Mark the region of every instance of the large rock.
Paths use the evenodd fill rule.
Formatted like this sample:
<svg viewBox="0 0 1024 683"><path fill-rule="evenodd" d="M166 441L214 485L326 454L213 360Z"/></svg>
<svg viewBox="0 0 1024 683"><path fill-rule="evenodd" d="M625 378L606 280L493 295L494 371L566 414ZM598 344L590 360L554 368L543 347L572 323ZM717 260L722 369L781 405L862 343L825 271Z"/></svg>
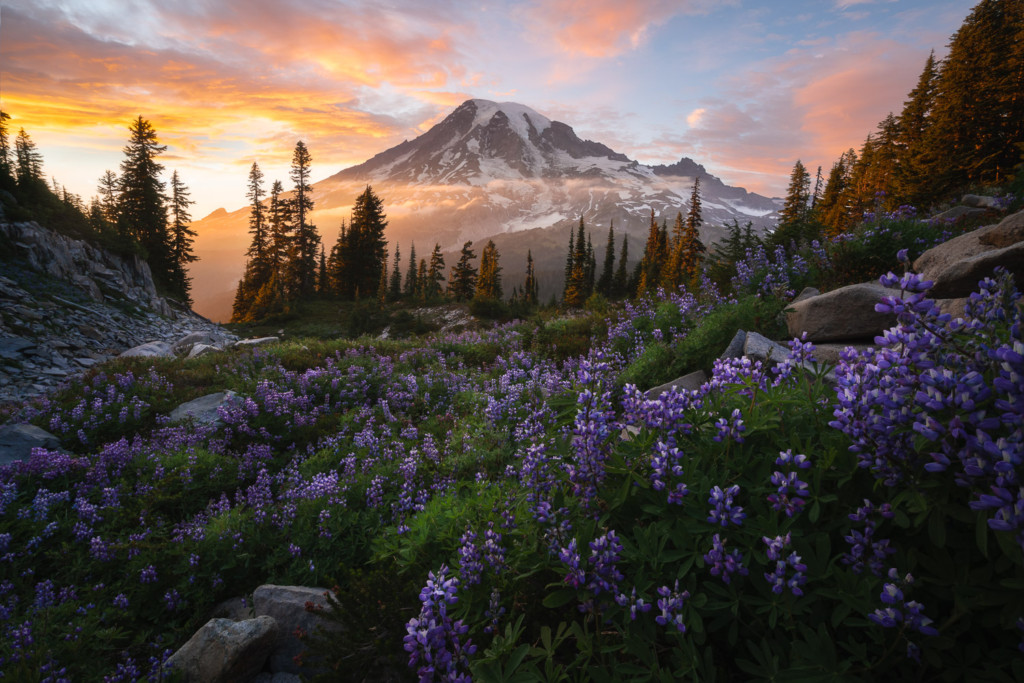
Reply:
<svg viewBox="0 0 1024 683"><path fill-rule="evenodd" d="M787 310L786 319L789 335L793 337L800 337L803 332L807 332L807 340L815 342L871 339L895 323L895 315L876 313L875 306L886 296L892 295L893 291L886 288L877 282L868 282L843 287L794 304Z"/></svg>
<svg viewBox="0 0 1024 683"><path fill-rule="evenodd" d="M706 374L703 370L698 370L669 382L648 390L647 395L654 398L674 388L678 391L692 391L698 389L709 380Z"/></svg>
<svg viewBox="0 0 1024 683"><path fill-rule="evenodd" d="M1006 247L1024 241L1024 210L1006 217L1000 223L993 227L981 228L979 238L982 243L995 248Z"/></svg>
<svg viewBox="0 0 1024 683"><path fill-rule="evenodd" d="M1010 246L985 252L957 261L933 276L934 284L928 295L937 298L947 298L964 297L977 290L979 281L992 275L996 267L1004 267L1014 276L1017 283L1024 282L1024 241Z"/></svg>
<svg viewBox="0 0 1024 683"><path fill-rule="evenodd" d="M746 338L746 332L740 328L736 333L724 351L718 357L724 359L739 358L743 356L743 350Z"/></svg>
<svg viewBox="0 0 1024 683"><path fill-rule="evenodd" d="M36 345L33 341L17 336L4 336L0 338L0 358L11 360L17 359L23 352L35 347Z"/></svg>
<svg viewBox="0 0 1024 683"><path fill-rule="evenodd" d="M183 355L188 354L193 347L200 344L216 346L218 341L213 334L207 331L193 331L173 343L172 348L173 352L178 355Z"/></svg>
<svg viewBox="0 0 1024 683"><path fill-rule="evenodd" d="M10 424L0 426L0 466L9 464L17 461L28 460L34 448L43 448L49 450L57 450L61 447L58 438L46 431L34 425L28 424Z"/></svg>
<svg viewBox="0 0 1024 683"><path fill-rule="evenodd" d="M961 204L968 207L983 208L998 208L998 203L995 197L970 194L964 194L961 200Z"/></svg>
<svg viewBox="0 0 1024 683"><path fill-rule="evenodd" d="M170 423L182 421L190 417L197 423L213 425L218 424L221 420L218 410L221 406L230 406L234 401L237 394L233 391L229 390L206 395L180 405L170 413Z"/></svg>
<svg viewBox="0 0 1024 683"><path fill-rule="evenodd" d="M977 208L958 205L948 210L935 215L929 219L933 222L954 223L963 220L968 220L981 217L987 214L987 210L983 208Z"/></svg>
<svg viewBox="0 0 1024 683"><path fill-rule="evenodd" d="M314 613L306 610L306 602L324 607L328 604L324 595L328 589L296 586L282 586L266 584L258 587L253 594L254 611L257 616L270 616L279 624L280 630L268 665L272 672L301 673L306 666L301 666L295 659L304 652L305 646L295 632L313 633L318 626L328 629L336 628L335 624L327 622ZM308 661L303 664L316 664Z"/></svg>
<svg viewBox="0 0 1024 683"><path fill-rule="evenodd" d="M118 357L170 357L174 356L171 343L163 341L151 341L131 348L121 353Z"/></svg>
<svg viewBox="0 0 1024 683"><path fill-rule="evenodd" d="M253 619L238 621L227 619L211 619L192 636L189 641L169 658L168 663L174 671L180 671L185 683L246 683L260 673L281 629L273 618L268 616L259 616Z"/></svg>
<svg viewBox="0 0 1024 683"><path fill-rule="evenodd" d="M927 250L913 262L913 270L928 280L936 281L947 271L959 262L987 252L1005 248L1024 241L1024 211L1006 217L998 224L982 227L954 238ZM969 291L974 291L976 280Z"/></svg>
<svg viewBox="0 0 1024 683"><path fill-rule="evenodd" d="M190 359L199 357L213 353L218 353L224 350L215 345L202 343L199 343L192 346L186 357Z"/></svg>
<svg viewBox="0 0 1024 683"><path fill-rule="evenodd" d="M748 332L745 339L743 351L743 355L755 361L778 363L786 359L790 356L790 352L789 347L768 339L762 335L755 332Z"/></svg>

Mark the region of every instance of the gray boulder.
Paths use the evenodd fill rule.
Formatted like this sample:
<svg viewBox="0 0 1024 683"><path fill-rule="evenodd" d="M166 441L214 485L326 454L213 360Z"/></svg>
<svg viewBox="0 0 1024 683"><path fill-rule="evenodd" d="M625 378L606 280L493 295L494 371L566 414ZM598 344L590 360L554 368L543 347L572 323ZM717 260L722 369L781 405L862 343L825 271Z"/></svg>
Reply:
<svg viewBox="0 0 1024 683"><path fill-rule="evenodd" d="M170 413L170 423L182 421L190 417L196 422L202 424L215 425L220 423L221 419L218 411L218 407L231 405L235 400L236 392L230 390L206 395L180 405Z"/></svg>
<svg viewBox="0 0 1024 683"><path fill-rule="evenodd" d="M259 674L280 631L278 624L270 616L261 616L239 622L228 619L211 619L168 659L168 665L175 671L180 671L185 683L224 683L247 682Z"/></svg>
<svg viewBox="0 0 1024 683"><path fill-rule="evenodd" d="M9 464L17 461L28 460L34 448L43 448L49 450L60 450L60 444L57 437L34 425L28 424L7 424L0 427L0 466Z"/></svg>
<svg viewBox="0 0 1024 683"><path fill-rule="evenodd" d="M958 205L931 217L931 222L936 222L953 223L962 220L968 220L984 216L988 211L983 208L977 208Z"/></svg>
<svg viewBox="0 0 1024 683"><path fill-rule="evenodd" d="M1018 283L1024 281L1024 241L1010 246L983 252L973 256L959 260L934 275L934 284L929 293L930 297L943 298L964 297L977 290L979 281L992 275L996 267L1003 266L1013 275Z"/></svg>
<svg viewBox="0 0 1024 683"><path fill-rule="evenodd" d="M755 332L747 332L743 350L743 355L754 361L770 362L775 363L783 361L789 357L790 351L788 347L768 339L762 335Z"/></svg>
<svg viewBox="0 0 1024 683"><path fill-rule="evenodd" d="M791 303L797 303L804 300L820 295L821 293L819 290L813 287L805 287L794 299Z"/></svg>
<svg viewBox="0 0 1024 683"><path fill-rule="evenodd" d="M648 390L646 394L650 397L655 398L668 391L674 388L680 391L690 391L698 389L709 380L706 374L703 370L698 370L669 382L658 386Z"/></svg>
<svg viewBox="0 0 1024 683"><path fill-rule="evenodd" d="M738 358L743 356L743 350L746 338L746 332L743 330L738 330L724 351L718 357L722 359Z"/></svg>
<svg viewBox="0 0 1024 683"><path fill-rule="evenodd" d="M213 353L217 353L223 351L219 346L202 343L198 343L193 345L188 353L187 358L195 358Z"/></svg>
<svg viewBox="0 0 1024 683"><path fill-rule="evenodd" d="M982 228L979 238L981 242L994 248L1006 247L1024 241L1024 210L1006 217L999 223L993 227Z"/></svg>
<svg viewBox="0 0 1024 683"><path fill-rule="evenodd" d="M0 338L0 358L11 360L17 359L23 352L33 348L36 346L35 342L18 336L4 336Z"/></svg>
<svg viewBox="0 0 1024 683"><path fill-rule="evenodd" d="M872 346L865 344L824 343L815 346L814 357L818 362L827 364L833 366L837 366L840 361L840 355L843 350L851 347L859 351L864 351Z"/></svg>
<svg viewBox="0 0 1024 683"><path fill-rule="evenodd" d="M192 331L172 344L172 351L177 355L183 355L188 353L197 344L216 345L217 341L211 333L206 331Z"/></svg>
<svg viewBox="0 0 1024 683"><path fill-rule="evenodd" d="M895 324L895 315L876 313L875 306L883 297L892 295L893 291L886 288L876 281L846 286L794 304L785 312L789 336L800 337L803 332L807 332L807 340L816 342L870 339Z"/></svg>
<svg viewBox="0 0 1024 683"><path fill-rule="evenodd" d="M148 357L152 358L159 357L172 357L174 354L170 343L162 341L151 341L131 348L119 354L119 357Z"/></svg>
<svg viewBox="0 0 1024 683"><path fill-rule="evenodd" d="M996 198L989 196L985 196L970 194L964 194L961 200L961 204L968 207L981 208L985 209L992 208L997 208L997 203Z"/></svg>
<svg viewBox="0 0 1024 683"><path fill-rule="evenodd" d="M270 616L277 622L280 628L269 662L269 668L273 673L282 672L296 674L309 670L307 665L312 664L315 668L316 662L306 662L301 668L296 659L305 649L304 643L297 637L296 632L313 633L318 626L327 629L336 628L334 624L323 620L316 614L306 610L306 602L324 607L328 604L324 596L328 589L297 586L282 586L266 584L257 588L254 593L254 611L257 616Z"/></svg>

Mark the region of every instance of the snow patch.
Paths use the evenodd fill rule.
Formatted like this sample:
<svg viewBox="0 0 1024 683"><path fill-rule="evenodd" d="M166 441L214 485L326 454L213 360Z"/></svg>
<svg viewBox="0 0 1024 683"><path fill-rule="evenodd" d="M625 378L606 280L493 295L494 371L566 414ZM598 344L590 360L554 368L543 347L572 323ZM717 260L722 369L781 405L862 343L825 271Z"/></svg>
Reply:
<svg viewBox="0 0 1024 683"><path fill-rule="evenodd" d="M498 111L502 111L508 119L511 126L523 140L529 140L529 126L527 118L539 134L550 126L551 121L527 106L512 102L497 103L489 100L475 99L474 102L477 108L477 112L472 127L486 126Z"/></svg>

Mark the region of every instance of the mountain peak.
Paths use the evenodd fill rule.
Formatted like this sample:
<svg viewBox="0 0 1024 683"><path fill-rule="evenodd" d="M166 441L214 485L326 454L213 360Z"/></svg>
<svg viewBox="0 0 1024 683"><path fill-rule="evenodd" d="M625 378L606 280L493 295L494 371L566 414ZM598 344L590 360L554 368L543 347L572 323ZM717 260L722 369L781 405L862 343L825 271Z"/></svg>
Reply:
<svg viewBox="0 0 1024 683"><path fill-rule="evenodd" d="M551 125L551 120L541 115L530 107L514 102L496 102L484 99L472 99L466 101L460 108L471 105L476 113L471 127L486 127L500 112L508 121L510 126L524 139L530 139L530 127L539 135Z"/></svg>

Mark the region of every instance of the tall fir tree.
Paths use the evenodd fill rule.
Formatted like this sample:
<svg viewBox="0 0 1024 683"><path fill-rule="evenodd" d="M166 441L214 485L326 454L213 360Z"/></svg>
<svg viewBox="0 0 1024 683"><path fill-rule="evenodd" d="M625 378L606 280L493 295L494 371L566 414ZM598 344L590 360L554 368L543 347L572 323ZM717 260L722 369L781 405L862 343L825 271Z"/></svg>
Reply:
<svg viewBox="0 0 1024 683"><path fill-rule="evenodd" d="M0 110L0 177L13 178L11 162L11 152L8 123L11 117L7 112Z"/></svg>
<svg viewBox="0 0 1024 683"><path fill-rule="evenodd" d="M528 249L526 273L521 297L521 301L528 306L535 306L538 302L538 285L535 272L534 261L532 258L532 252Z"/></svg>
<svg viewBox="0 0 1024 683"><path fill-rule="evenodd" d="M800 242L807 239L810 223L810 200L811 194L810 175L801 161L797 160L794 165L790 177L790 181L782 210L779 213L779 224L769 238L770 243L774 245L787 245L792 241Z"/></svg>
<svg viewBox="0 0 1024 683"><path fill-rule="evenodd" d="M443 294L443 284L445 281L445 263L441 249L440 244L435 244L430 260L425 284L424 297L429 300L434 298L439 297Z"/></svg>
<svg viewBox="0 0 1024 683"><path fill-rule="evenodd" d="M448 293L454 300L469 300L475 295L478 269L472 265L471 260L477 256L472 250L472 241L466 241L463 246L460 255L459 260L452 269L449 277L448 288Z"/></svg>
<svg viewBox="0 0 1024 683"><path fill-rule="evenodd" d="M615 298L620 298L628 296L630 292L629 283L628 258L628 235L624 234L623 236L618 265L613 279L612 290L612 296Z"/></svg>
<svg viewBox="0 0 1024 683"><path fill-rule="evenodd" d="M935 103L938 67L932 50L927 59L916 86L910 93L899 116L898 139L900 162L893 189L901 202L919 206L926 202L929 192L927 171L928 161L928 150L925 144L926 135L930 126Z"/></svg>
<svg viewBox="0 0 1024 683"><path fill-rule="evenodd" d="M392 301L396 301L402 297L401 262L400 247L396 242L392 270L389 282L387 299Z"/></svg>
<svg viewBox="0 0 1024 683"><path fill-rule="evenodd" d="M500 273L502 269L499 263L500 255L494 242L490 239L481 252L478 277L475 296L482 299L501 300L503 295Z"/></svg>
<svg viewBox="0 0 1024 683"><path fill-rule="evenodd" d="M173 265L167 219L165 187L159 176L164 167L156 159L167 147L159 144L156 132L151 123L140 115L129 127L130 139L124 150L125 159L121 162L121 175L119 218L122 226L119 232L134 237L142 248L156 280L166 287L170 284Z"/></svg>
<svg viewBox="0 0 1024 683"><path fill-rule="evenodd" d="M415 286L413 295L417 301L425 301L428 284L428 266L425 258L421 258L419 264L416 275Z"/></svg>
<svg viewBox="0 0 1024 683"><path fill-rule="evenodd" d="M562 297L564 302L572 280L575 255L575 233L573 229L570 229L569 242L564 272L564 278L563 293Z"/></svg>
<svg viewBox="0 0 1024 683"><path fill-rule="evenodd" d="M612 220L610 223L603 263L600 275L595 286L597 291L604 297L609 298L613 297L613 281L614 277L615 243L614 224Z"/></svg>
<svg viewBox="0 0 1024 683"><path fill-rule="evenodd" d="M410 249L410 253L403 291L403 293L407 298L412 299L418 294L417 280L418 276L415 243L413 242Z"/></svg>
<svg viewBox="0 0 1024 683"><path fill-rule="evenodd" d="M387 242L384 235L388 222L384 209L382 199L375 193L369 184L356 199L348 227L345 262L346 266L343 285L343 295L350 298L375 295L382 280L387 289Z"/></svg>
<svg viewBox="0 0 1024 683"><path fill-rule="evenodd" d="M120 182L116 174L110 170L106 170L99 180L97 188L99 214L104 227L104 231L115 231L118 224L119 190Z"/></svg>
<svg viewBox="0 0 1024 683"><path fill-rule="evenodd" d="M175 170L171 177L171 191L169 207L170 219L170 252L171 269L169 286L173 292L186 303L191 305L191 278L187 272L186 265L198 260L193 248L196 232L189 227L192 220L189 207L195 203L190 197L190 192Z"/></svg>
<svg viewBox="0 0 1024 683"><path fill-rule="evenodd" d="M42 157L36 145L24 128L20 128L15 140L15 177L19 189L24 193L37 193L44 184L42 167Z"/></svg>
<svg viewBox="0 0 1024 683"><path fill-rule="evenodd" d="M575 237L571 242L574 247L571 253L570 265L564 288L563 304L568 307L579 307L583 305L589 295L587 291L587 271L589 264L587 245L587 238L584 220L581 215Z"/></svg>
<svg viewBox="0 0 1024 683"><path fill-rule="evenodd" d="M264 176L255 160L249 170L246 196L250 203L249 230L251 236L251 242L246 254L250 261L252 272L251 286L257 291L269 280L273 267L270 250L271 235L269 229L268 211L263 202L265 195L263 184Z"/></svg>
<svg viewBox="0 0 1024 683"><path fill-rule="evenodd" d="M645 293L652 292L659 286L661 279L661 273L667 259L666 248L667 239L664 235L655 218L654 210L652 208L650 216L650 222L648 236L643 255L639 265L638 276L636 286L636 295L640 296Z"/></svg>
<svg viewBox="0 0 1024 683"><path fill-rule="evenodd" d="M314 208L310 184L311 164L312 158L303 141L296 142L290 174L294 187L290 201L294 232L292 242L293 246L289 271L289 279L293 296L306 297L316 292L317 256L320 244L320 239L316 226L310 222L310 215Z"/></svg>
<svg viewBox="0 0 1024 683"><path fill-rule="evenodd" d="M292 235L291 226L291 203L283 195L284 191L282 183L276 179L272 184L268 209L269 251L268 259L278 286L283 287L284 277L288 259L291 252Z"/></svg>

